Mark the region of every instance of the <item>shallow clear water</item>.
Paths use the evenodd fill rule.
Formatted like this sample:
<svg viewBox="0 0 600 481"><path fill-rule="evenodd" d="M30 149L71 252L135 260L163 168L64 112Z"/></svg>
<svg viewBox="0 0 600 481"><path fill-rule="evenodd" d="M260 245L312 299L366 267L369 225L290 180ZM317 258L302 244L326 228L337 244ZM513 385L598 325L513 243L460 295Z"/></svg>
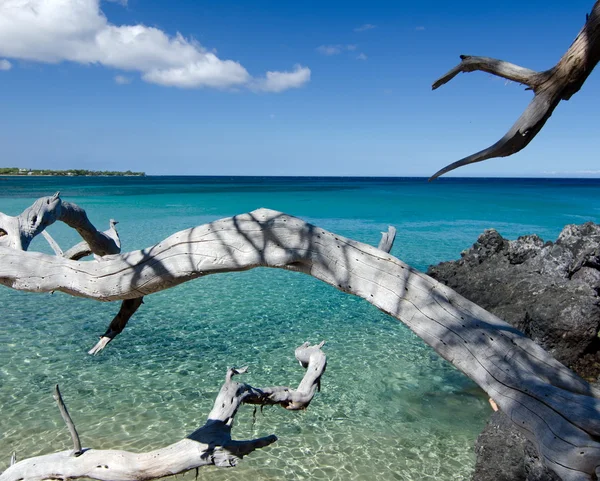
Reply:
<svg viewBox="0 0 600 481"><path fill-rule="evenodd" d="M280 441L244 459L236 469L204 468L203 479L341 479L468 480L474 462L473 443L490 413L485 396L473 383L440 358L405 327L368 304L301 274L265 269L203 278L146 298L146 302L121 335L98 357L85 355L118 309L118 304L107 304L56 294L28 294L0 288L0 471L6 467L13 450L21 458L69 447L70 440L51 395L52 386L58 382L86 447L146 450L177 441L203 423L229 366L250 365L245 380L255 385L297 384L304 373L292 356L295 347L305 341L327 340L328 367L320 392L306 412L290 413L278 408L266 409L253 420L252 407L241 408L233 433L239 439L276 433ZM294 214L342 235L375 245L389 223L399 228L393 254L419 268L457 257L485 228L494 227L509 238L534 232L553 240L564 224L600 220L600 183L596 181L486 180L450 179L428 185L423 179L386 179L66 178L0 178L0 211L15 215L39 197L61 190L63 199L81 204L99 228L107 228L108 218L116 218L125 250L147 247L177 230L264 206ZM65 249L77 241L75 234L55 225L49 230ZM35 241L31 248L49 252L42 238Z"/></svg>

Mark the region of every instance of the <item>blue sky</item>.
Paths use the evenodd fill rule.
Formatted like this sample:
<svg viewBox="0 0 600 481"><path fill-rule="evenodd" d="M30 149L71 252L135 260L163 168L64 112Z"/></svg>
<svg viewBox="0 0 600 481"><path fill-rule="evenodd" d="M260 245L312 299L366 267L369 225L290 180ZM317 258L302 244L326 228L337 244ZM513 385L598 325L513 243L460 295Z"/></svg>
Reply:
<svg viewBox="0 0 600 481"><path fill-rule="evenodd" d="M87 0L0 0L0 149L2 166L64 169L69 168L142 170L150 174L245 175L310 175L425 176L498 140L518 117L532 97L522 86L482 73L463 74L432 93L430 84L459 61L459 54L483 55L503 59L539 71L553 66L581 29L594 0L411 2L398 1L208 2L185 0L130 0L126 2ZM509 158L494 159L458 170L454 175L494 176L587 175L598 172L600 73L595 72L572 100L561 103L541 133L523 152Z"/></svg>

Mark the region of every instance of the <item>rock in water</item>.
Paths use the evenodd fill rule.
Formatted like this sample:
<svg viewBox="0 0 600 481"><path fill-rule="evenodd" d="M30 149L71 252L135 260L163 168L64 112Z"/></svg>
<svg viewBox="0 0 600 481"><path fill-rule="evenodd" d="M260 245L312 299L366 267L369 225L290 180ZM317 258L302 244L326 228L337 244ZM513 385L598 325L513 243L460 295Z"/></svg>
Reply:
<svg viewBox="0 0 600 481"><path fill-rule="evenodd" d="M525 439L505 414L499 411L493 414L485 428L476 441L475 448L477 459L473 481L561 481L559 477L542 465L537 452L533 444Z"/></svg>
<svg viewBox="0 0 600 481"><path fill-rule="evenodd" d="M429 267L428 274L521 330L553 355L557 359L590 381L595 381L600 373L600 340L598 336L600 325L600 226L592 223L580 225L566 225L555 242L545 242L536 235L523 236L515 241L504 239L495 229L486 230L472 247L461 253L461 259ZM493 414L476 443L477 461L473 481L552 481L560 479L542 465L534 446L522 436L502 412Z"/></svg>
<svg viewBox="0 0 600 481"><path fill-rule="evenodd" d="M600 372L600 360L598 353L600 346L598 335L600 323L600 226L592 223L587 223L579 226L569 225L564 228L556 242L545 242L536 235L523 236L515 241L505 240L496 230L486 230L471 248L463 252L460 260L442 263L429 269L428 274L452 288L462 295L518 328L551 353L557 359L588 379L594 380Z"/></svg>

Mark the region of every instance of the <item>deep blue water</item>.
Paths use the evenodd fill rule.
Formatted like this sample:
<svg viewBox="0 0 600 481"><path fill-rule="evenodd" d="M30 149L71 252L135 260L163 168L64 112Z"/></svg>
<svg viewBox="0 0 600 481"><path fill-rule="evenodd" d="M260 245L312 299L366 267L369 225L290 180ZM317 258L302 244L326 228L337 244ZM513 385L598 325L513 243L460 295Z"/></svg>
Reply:
<svg viewBox="0 0 600 481"><path fill-rule="evenodd" d="M54 294L27 294L0 287L0 471L15 450L20 458L69 447L69 439L50 394L58 381L86 446L139 450L161 446L181 438L204 421L228 365L251 365L245 381L258 385L296 384L303 375L293 357L293 348L305 341L326 339L329 362L321 391L306 412L294 413L269 408L253 422L251 408L241 409L233 433L240 438L276 433L281 439L272 447L252 455L233 470L207 469L201 475L209 479L282 479L467 479L474 463L472 445L490 413L484 394L405 328L364 301L346 295L305 275L267 269L206 277L149 297L126 329L99 357L85 355L105 328L119 306ZM532 233L554 240L566 223L600 222L600 181L571 179L441 179L432 183L416 178L254 178L225 177L29 178L0 177L0 211L15 216L40 196L60 191L62 198L84 207L96 227L106 229L110 218L117 218L124 251L146 247L179 230L264 206L295 215L347 237L376 245L389 224L399 229L393 254L423 271L430 264L459 257L484 229L494 227L509 239ZM76 234L56 224L48 229L65 250L78 241ZM50 252L41 236L30 248Z"/></svg>

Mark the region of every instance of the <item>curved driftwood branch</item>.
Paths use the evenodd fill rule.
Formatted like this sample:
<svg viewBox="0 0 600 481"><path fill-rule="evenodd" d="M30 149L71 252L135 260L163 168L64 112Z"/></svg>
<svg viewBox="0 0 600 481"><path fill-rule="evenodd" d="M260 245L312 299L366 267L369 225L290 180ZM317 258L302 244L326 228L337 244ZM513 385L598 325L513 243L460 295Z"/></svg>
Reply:
<svg viewBox="0 0 600 481"><path fill-rule="evenodd" d="M528 86L535 94L533 100L504 137L490 147L462 159L447 166L434 174L429 180L432 180L459 167L492 158L509 156L521 150L528 145L543 127L561 100L569 100L582 86L600 59L600 0L594 4L591 14L587 16L585 25L567 51L554 67L544 72L537 72L500 60L483 57L476 57L461 55L461 63L435 82L432 87L434 90L449 81L461 72L484 71Z"/></svg>
<svg viewBox="0 0 600 481"><path fill-rule="evenodd" d="M148 480L172 475L209 465L224 467L235 466L240 459L257 449L270 445L278 439L275 435L251 440L239 441L232 440L231 431L235 415L242 404L267 405L280 405L289 410L306 408L316 392L326 365L326 357L321 348L324 342L311 347L308 342L296 349L295 356L307 371L297 390L286 387L255 388L248 384L234 381L232 376L246 372L246 368L228 370L225 382L221 388L205 424L182 440L163 448L145 453L132 453L128 451L83 449L78 456L73 456L71 450L30 458L14 463L0 475L0 481L40 481L50 479L72 479L85 477L102 481L131 481Z"/></svg>
<svg viewBox="0 0 600 481"><path fill-rule="evenodd" d="M84 240L72 247L62 254L63 257L74 260L78 260L89 255L93 254L101 256L105 254L99 254L99 251L92 248L89 243ZM121 245L119 236L115 226L119 223L113 219L110 219L109 224L109 229L101 233L104 236L114 242L115 250L109 254L116 254L120 252Z"/></svg>
<svg viewBox="0 0 600 481"><path fill-rule="evenodd" d="M382 232L382 237L378 246L379 249L387 253L391 252L395 239L397 231L395 227L389 226L387 232Z"/></svg>
<svg viewBox="0 0 600 481"><path fill-rule="evenodd" d="M88 219L85 210L75 204L62 201L59 191L52 196L40 198L18 216L14 217L0 213L0 246L26 251L36 235L42 234L54 251L56 255L68 259L77 260L92 254L98 257L121 253L121 243L116 227L117 221L110 219L109 224L109 229L103 232L99 232ZM98 353L124 329L127 323L143 302L143 297L123 301L120 310L98 342L88 353L92 355ZM84 240L65 252L61 249L45 228L60 220L76 230Z"/></svg>
<svg viewBox="0 0 600 481"><path fill-rule="evenodd" d="M0 236L0 246L4 246L22 250L27 250L32 240L49 226L57 221L61 221L75 229L87 244L92 252L100 256L111 254L116 254L120 252L120 242L112 221L108 234L98 231L89 220L84 210L74 204L62 201L59 191L52 196L40 198L36 202L17 217L8 216L3 214L0 217L0 227L6 235Z"/></svg>
<svg viewBox="0 0 600 481"><path fill-rule="evenodd" d="M46 240L57 256L63 256L63 252L59 245L58 244L49 233L49 232L45 230L41 232L43 236Z"/></svg>
<svg viewBox="0 0 600 481"><path fill-rule="evenodd" d="M134 299L207 275L263 267L280 268L308 274L341 290L361 297L404 323L442 356L473 380L487 393L537 447L545 464L566 480L591 480L600 462L600 400L590 385L564 366L518 330L431 278L419 272L382 250L332 233L285 214L265 209L255 211L176 233L159 243L146 249L108 257L100 261L74 261L42 254L0 247L0 283L16 289L34 292L62 291L72 295L107 301Z"/></svg>

